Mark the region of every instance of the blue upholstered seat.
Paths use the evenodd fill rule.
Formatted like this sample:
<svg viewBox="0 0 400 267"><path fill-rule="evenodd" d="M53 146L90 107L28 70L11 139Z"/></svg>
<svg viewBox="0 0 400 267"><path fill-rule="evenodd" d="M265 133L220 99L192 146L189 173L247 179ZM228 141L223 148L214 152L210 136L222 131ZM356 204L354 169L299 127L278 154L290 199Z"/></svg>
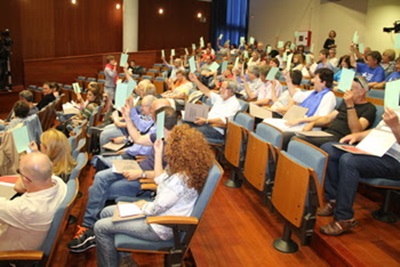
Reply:
<svg viewBox="0 0 400 267"><path fill-rule="evenodd" d="M223 173L223 171L219 165L215 163L210 170L205 184L196 202L193 210L191 216L197 219L197 224L181 225L175 224L174 226L180 229L176 243L173 239L166 241L147 241L142 239L130 237L129 235L119 234L115 235L115 247L119 250L128 251L157 252L162 252L166 253L165 257L166 261L172 265L181 263L184 256L189 247L190 241L193 235L216 188Z"/></svg>

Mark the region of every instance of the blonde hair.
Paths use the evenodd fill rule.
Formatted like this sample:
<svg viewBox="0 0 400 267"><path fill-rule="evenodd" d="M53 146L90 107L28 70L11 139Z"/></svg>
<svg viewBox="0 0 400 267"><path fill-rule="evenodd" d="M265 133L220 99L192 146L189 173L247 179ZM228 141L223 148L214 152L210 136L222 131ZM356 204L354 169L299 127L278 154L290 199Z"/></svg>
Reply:
<svg viewBox="0 0 400 267"><path fill-rule="evenodd" d="M41 144L46 147L46 153L48 157L49 157L53 164L53 173L56 175L66 174L70 174L72 170L76 165L76 163L72 157L71 152L71 148L67 138L63 133L53 128L51 128L43 133L40 138Z"/></svg>

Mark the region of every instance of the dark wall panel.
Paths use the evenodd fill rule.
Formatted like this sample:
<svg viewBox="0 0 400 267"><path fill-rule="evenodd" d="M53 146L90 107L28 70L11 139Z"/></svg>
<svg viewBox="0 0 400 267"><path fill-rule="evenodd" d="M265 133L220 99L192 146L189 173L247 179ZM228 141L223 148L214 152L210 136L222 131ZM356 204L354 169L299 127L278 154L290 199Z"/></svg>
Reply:
<svg viewBox="0 0 400 267"><path fill-rule="evenodd" d="M23 60L59 57L113 52L122 50L122 9L115 9L118 1L98 0L78 0L76 5L71 4L71 0L0 0L0 7L1 12L0 21L0 31L9 28L14 41L12 62L13 84L23 84Z"/></svg>
<svg viewBox="0 0 400 267"><path fill-rule="evenodd" d="M13 84L27 84L24 78L24 60L43 59L56 59L60 57L65 57L116 52L122 50L122 9L117 10L115 6L118 1L100 0L76 0L77 4L73 5L70 0L0 0L0 7L1 12L0 21L0 31L9 28L14 41L12 61ZM191 43L199 44L199 37L203 36L207 43L210 35L210 3L193 0L139 0L139 50L158 50L168 48L191 47ZM54 70L49 65L48 69L41 67L41 76L51 80ZM206 21L201 23L196 17L198 12L202 13ZM164 9L164 15L157 14L159 7ZM25 71L32 71L32 66L27 66ZM82 61L82 69L86 62Z"/></svg>
<svg viewBox="0 0 400 267"><path fill-rule="evenodd" d="M191 47L191 43L199 44L199 39L202 35L207 43L209 39L210 33L210 16L211 4L207 2L200 2L196 0L175 0L171 1L159 0L139 0L139 50L145 50L169 48L184 47ZM202 13L206 20L205 22L201 22L197 17L198 12ZM162 7L165 13L161 15L157 11Z"/></svg>

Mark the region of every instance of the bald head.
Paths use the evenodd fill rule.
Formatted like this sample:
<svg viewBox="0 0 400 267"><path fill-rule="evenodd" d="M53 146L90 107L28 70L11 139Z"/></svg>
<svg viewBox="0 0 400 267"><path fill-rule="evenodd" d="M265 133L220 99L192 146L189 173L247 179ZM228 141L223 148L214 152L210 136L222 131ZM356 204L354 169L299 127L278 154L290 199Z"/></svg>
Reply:
<svg viewBox="0 0 400 267"><path fill-rule="evenodd" d="M151 106L151 113L153 117L154 121L155 119L155 114L157 110L163 107L165 107L170 106L170 102L166 99L165 98L161 98L154 101L153 102Z"/></svg>
<svg viewBox="0 0 400 267"><path fill-rule="evenodd" d="M47 188L48 184L51 183L51 179L53 171L53 167L52 163L47 155L43 153L39 152L33 152L22 157L19 164L19 168L20 174L26 178L34 186L36 191ZM26 186L27 190L29 191L30 186Z"/></svg>

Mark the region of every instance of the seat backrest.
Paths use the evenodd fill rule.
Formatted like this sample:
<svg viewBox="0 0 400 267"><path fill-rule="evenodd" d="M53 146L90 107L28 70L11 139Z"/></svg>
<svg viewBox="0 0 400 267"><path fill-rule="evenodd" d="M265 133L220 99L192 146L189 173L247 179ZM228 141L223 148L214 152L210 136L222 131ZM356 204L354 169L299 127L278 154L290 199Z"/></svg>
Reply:
<svg viewBox="0 0 400 267"><path fill-rule="evenodd" d="M233 121L247 129L247 130L252 131L254 128L254 116L253 118L250 114L243 112L238 112L235 116L233 120Z"/></svg>
<svg viewBox="0 0 400 267"><path fill-rule="evenodd" d="M284 151L280 151L279 159L277 165L277 170L274 183L274 189L272 193L272 202L274 206L284 218L296 227L300 227L302 225L305 206L309 183L310 173L310 169L297 159Z"/></svg>
<svg viewBox="0 0 400 267"><path fill-rule="evenodd" d="M295 138L290 141L288 146L287 153L291 155L307 166L315 171L318 177L319 184L321 189L324 182L326 171L328 156L326 152L319 148L305 141L298 138Z"/></svg>
<svg viewBox="0 0 400 267"><path fill-rule="evenodd" d="M155 84L156 89L156 93L158 94L162 94L165 90L165 85L166 87L164 80L166 79L162 77L157 77L153 82L154 86Z"/></svg>
<svg viewBox="0 0 400 267"><path fill-rule="evenodd" d="M384 106L380 105L375 105L376 109L376 112L375 119L371 127L371 128L375 128L379 123L382 119L382 116L384 112Z"/></svg>
<svg viewBox="0 0 400 267"><path fill-rule="evenodd" d="M242 112L247 112L249 107L249 103L247 101L240 99L238 99L239 102L241 107L240 110Z"/></svg>
<svg viewBox="0 0 400 267"><path fill-rule="evenodd" d="M72 207L77 195L79 188L79 184L78 180L74 179L68 181L67 186L67 191L66 195L64 199L59 206L56 211L50 228L42 246L42 250L44 254L46 265L49 266L51 262L54 253L55 254L58 243L61 239L64 231L68 222L68 218Z"/></svg>
<svg viewBox="0 0 400 267"><path fill-rule="evenodd" d="M236 167L239 167L242 153L244 133L243 128L242 126L235 122L229 121L227 127L225 139L225 144L224 155L227 161L231 164Z"/></svg>
<svg viewBox="0 0 400 267"><path fill-rule="evenodd" d="M75 149L77 146L77 135L73 135L68 137L68 141L70 145L71 149L71 151L75 150Z"/></svg>
<svg viewBox="0 0 400 267"><path fill-rule="evenodd" d="M86 146L86 138L81 138L78 142L77 146L76 147L72 152L72 157L76 160L77 160L80 153L81 152L83 152L83 150Z"/></svg>
<svg viewBox="0 0 400 267"><path fill-rule="evenodd" d="M385 91L386 90L372 89L368 92L368 97L383 99L384 99Z"/></svg>
<svg viewBox="0 0 400 267"><path fill-rule="evenodd" d="M142 75L141 78L141 80L147 79L151 81L153 80L153 77L148 75Z"/></svg>
<svg viewBox="0 0 400 267"><path fill-rule="evenodd" d="M40 137L43 131L42 130L42 126L41 122L39 118L36 114L35 114L28 116L24 121L24 125L27 126L29 137L30 141L35 141L38 145L40 142Z"/></svg>
<svg viewBox="0 0 400 267"><path fill-rule="evenodd" d="M89 136L91 133L91 127L97 126L96 125L99 119L101 114L100 114L103 107L103 105L98 105L93 111L89 119L89 120L87 127Z"/></svg>
<svg viewBox="0 0 400 267"><path fill-rule="evenodd" d="M246 151L246 155L244 163L244 168L243 173L247 181L259 191L264 191L265 183L267 176L268 165L270 153L269 148L270 145L259 137L254 133L249 133Z"/></svg>
<svg viewBox="0 0 400 267"><path fill-rule="evenodd" d="M283 142L283 132L278 128L270 124L266 123L259 123L256 128L256 134L261 138L267 142L280 149L282 148Z"/></svg>
<svg viewBox="0 0 400 267"><path fill-rule="evenodd" d="M76 159L77 164L72 171L69 177L69 180L76 179L78 179L79 175L82 170L86 165L88 161L88 156L87 152L82 152L80 153L79 153Z"/></svg>
<svg viewBox="0 0 400 267"><path fill-rule="evenodd" d="M215 191L218 184L223 174L223 170L220 165L216 162L214 164L209 171L206 181L201 192L200 193L193 210L191 216L193 216L199 219L200 220Z"/></svg>

